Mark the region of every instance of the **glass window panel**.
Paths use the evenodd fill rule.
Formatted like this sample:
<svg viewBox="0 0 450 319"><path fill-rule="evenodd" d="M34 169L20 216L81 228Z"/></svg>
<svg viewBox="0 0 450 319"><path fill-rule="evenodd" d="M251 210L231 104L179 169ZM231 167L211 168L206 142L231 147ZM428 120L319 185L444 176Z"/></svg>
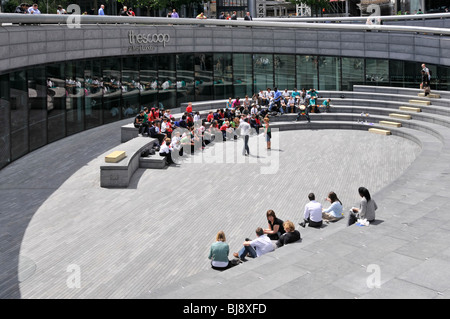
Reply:
<svg viewBox="0 0 450 319"><path fill-rule="evenodd" d="M214 98L213 89L213 54L195 54L195 85L196 99L197 101L206 100L211 100Z"/></svg>
<svg viewBox="0 0 450 319"><path fill-rule="evenodd" d="M233 96L233 66L232 55L227 53L216 53L213 58L214 86L214 93L215 99L227 99Z"/></svg>
<svg viewBox="0 0 450 319"><path fill-rule="evenodd" d="M84 75L84 61L78 61L76 62L72 62L66 63L66 113L67 135L71 135L84 130L84 98L85 94Z"/></svg>
<svg viewBox="0 0 450 319"><path fill-rule="evenodd" d="M29 128L30 152L47 144L47 81L45 67L36 67L27 71L28 85L29 122Z"/></svg>
<svg viewBox="0 0 450 319"><path fill-rule="evenodd" d="M318 57L319 79L319 90L340 90L340 62L339 57L320 56Z"/></svg>
<svg viewBox="0 0 450 319"><path fill-rule="evenodd" d="M128 118L136 116L140 108L140 91L142 88L140 81L139 72L139 57L127 57L122 59L122 88L123 86L122 95L122 114L123 118Z"/></svg>
<svg viewBox="0 0 450 319"><path fill-rule="evenodd" d="M47 121L48 141L49 143L65 137L66 131L66 119L65 115L66 107L65 68L65 63L55 64L47 66L46 70L47 74Z"/></svg>
<svg viewBox="0 0 450 319"><path fill-rule="evenodd" d="M86 60L84 66L84 74L85 96L84 94L85 102L84 101L85 109L85 116L86 130L103 124L102 112L103 92L104 88L103 86L102 69L101 62L96 60Z"/></svg>
<svg viewBox="0 0 450 319"><path fill-rule="evenodd" d="M234 84L234 91L236 96L243 97L247 95L251 98L254 92L253 91L253 85L252 62L252 54L233 54L233 62Z"/></svg>
<svg viewBox="0 0 450 319"><path fill-rule="evenodd" d="M303 88L307 90L313 88L318 88L318 56L305 56L299 55L301 56L297 56L297 62L296 66L297 72L297 87L300 91Z"/></svg>
<svg viewBox="0 0 450 319"><path fill-rule="evenodd" d="M280 90L286 89L291 90L296 87L295 62L295 55L274 55L275 82L275 86Z"/></svg>
<svg viewBox="0 0 450 319"><path fill-rule="evenodd" d="M29 116L28 111L28 94L26 76L26 71L18 71L10 74L10 110L11 122L10 126L11 132L11 159L12 161L26 154L29 148L28 139L28 120Z"/></svg>
<svg viewBox="0 0 450 319"><path fill-rule="evenodd" d="M121 71L121 58L105 58L102 62L103 90L103 120L105 124L113 122L121 119L121 102L122 94Z"/></svg>
<svg viewBox="0 0 450 319"><path fill-rule="evenodd" d="M389 65L388 60L376 59L366 59L366 85L389 85Z"/></svg>
<svg viewBox="0 0 450 319"><path fill-rule="evenodd" d="M439 66L436 71L434 70L430 70L432 71L432 75L431 79L433 84L436 85L436 89L439 90L443 90L447 91L450 90L450 67L443 66Z"/></svg>
<svg viewBox="0 0 450 319"><path fill-rule="evenodd" d="M194 101L195 97L194 72L194 54L181 54L176 56L176 60L177 80L176 84L177 90L177 98L178 104Z"/></svg>
<svg viewBox="0 0 450 319"><path fill-rule="evenodd" d="M272 90L274 85L273 72L274 65L273 60L273 55L269 54L255 54L253 57L253 66L255 86L254 86L257 91L261 90L265 90L270 87Z"/></svg>
<svg viewBox="0 0 450 319"><path fill-rule="evenodd" d="M158 104L160 108L169 109L173 108L177 106L176 95L176 66L175 55L160 55L158 58L158 70L159 68L158 77Z"/></svg>
<svg viewBox="0 0 450 319"><path fill-rule="evenodd" d="M0 169L7 165L10 161L10 98L9 75L8 74L0 76Z"/></svg>
<svg viewBox="0 0 450 319"><path fill-rule="evenodd" d="M157 62L158 64L157 56L148 55L140 57L140 80L141 86L140 98L141 106L152 107L156 107L157 103L158 83L158 71Z"/></svg>
<svg viewBox="0 0 450 319"><path fill-rule="evenodd" d="M349 91L353 90L353 85L360 85L364 84L364 58L341 58L342 68L342 90Z"/></svg>

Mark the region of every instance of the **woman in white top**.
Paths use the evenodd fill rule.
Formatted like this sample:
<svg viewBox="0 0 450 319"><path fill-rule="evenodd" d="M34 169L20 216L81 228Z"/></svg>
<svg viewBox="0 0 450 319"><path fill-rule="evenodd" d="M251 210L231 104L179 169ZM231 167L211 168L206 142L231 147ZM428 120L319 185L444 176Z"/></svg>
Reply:
<svg viewBox="0 0 450 319"><path fill-rule="evenodd" d="M343 208L342 203L334 192L330 192L326 200L330 202L332 204L327 209L323 209L322 218L327 221L334 221L343 217Z"/></svg>

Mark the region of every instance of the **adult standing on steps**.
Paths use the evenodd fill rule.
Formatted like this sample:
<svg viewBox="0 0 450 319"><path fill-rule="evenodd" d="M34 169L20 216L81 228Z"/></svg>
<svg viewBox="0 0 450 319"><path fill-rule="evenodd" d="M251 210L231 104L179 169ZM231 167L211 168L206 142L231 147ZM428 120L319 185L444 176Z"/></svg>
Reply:
<svg viewBox="0 0 450 319"><path fill-rule="evenodd" d="M249 147L248 145L251 128L250 124L248 122L248 118L244 116L242 116L239 123L240 132L241 134L244 138L244 142L243 155L246 156L250 155Z"/></svg>
<svg viewBox="0 0 450 319"><path fill-rule="evenodd" d="M269 123L269 119L270 118L266 117L264 119L264 133L267 145L267 149L270 150L271 148L271 129Z"/></svg>

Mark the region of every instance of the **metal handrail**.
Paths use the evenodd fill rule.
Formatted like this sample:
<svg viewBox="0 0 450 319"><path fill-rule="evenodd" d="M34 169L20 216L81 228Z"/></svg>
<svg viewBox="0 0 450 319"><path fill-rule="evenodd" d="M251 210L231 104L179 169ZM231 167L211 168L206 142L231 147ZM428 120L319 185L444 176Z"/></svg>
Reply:
<svg viewBox="0 0 450 319"><path fill-rule="evenodd" d="M427 33L426 34L450 35L450 29L443 28L397 25L378 25L356 24L332 23L321 23L289 22L285 20L283 22L275 21L259 21L231 20L182 18L173 19L157 17L134 17L112 16L74 15L60 15L54 14L28 15L5 13L0 15L0 24L10 23L15 24L52 24L67 25L68 27L75 28L82 25L95 24L153 25L185 25L234 26L257 27L289 28L300 29L338 30L343 31L364 31L375 30L385 32ZM445 16L450 17L448 13Z"/></svg>
<svg viewBox="0 0 450 319"><path fill-rule="evenodd" d="M302 17L294 16L283 18L276 18L272 17L268 18L258 18L253 20L276 21L288 21L295 20L293 21L312 22L335 22L346 21L344 22L353 21L361 21L365 22L369 18L378 18L382 21L386 21L393 20L395 21L400 20L420 20L437 19L450 18L450 13L434 13L432 14L425 14L403 15L375 16L346 17Z"/></svg>

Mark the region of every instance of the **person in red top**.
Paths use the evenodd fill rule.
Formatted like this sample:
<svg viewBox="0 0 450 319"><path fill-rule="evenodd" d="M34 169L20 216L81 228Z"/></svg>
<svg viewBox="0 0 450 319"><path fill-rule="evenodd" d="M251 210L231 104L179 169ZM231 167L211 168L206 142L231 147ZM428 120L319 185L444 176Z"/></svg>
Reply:
<svg viewBox="0 0 450 319"><path fill-rule="evenodd" d="M193 110L191 101L190 103L189 101L187 108L186 106L186 111L188 114L192 114Z"/></svg>
<svg viewBox="0 0 450 319"><path fill-rule="evenodd" d="M221 133L222 131L223 141L226 141L226 136L228 129L230 126L230 125L229 121L224 121L221 127L220 128Z"/></svg>
<svg viewBox="0 0 450 319"><path fill-rule="evenodd" d="M212 123L214 119L214 115L212 111L210 111L207 117L207 122Z"/></svg>

